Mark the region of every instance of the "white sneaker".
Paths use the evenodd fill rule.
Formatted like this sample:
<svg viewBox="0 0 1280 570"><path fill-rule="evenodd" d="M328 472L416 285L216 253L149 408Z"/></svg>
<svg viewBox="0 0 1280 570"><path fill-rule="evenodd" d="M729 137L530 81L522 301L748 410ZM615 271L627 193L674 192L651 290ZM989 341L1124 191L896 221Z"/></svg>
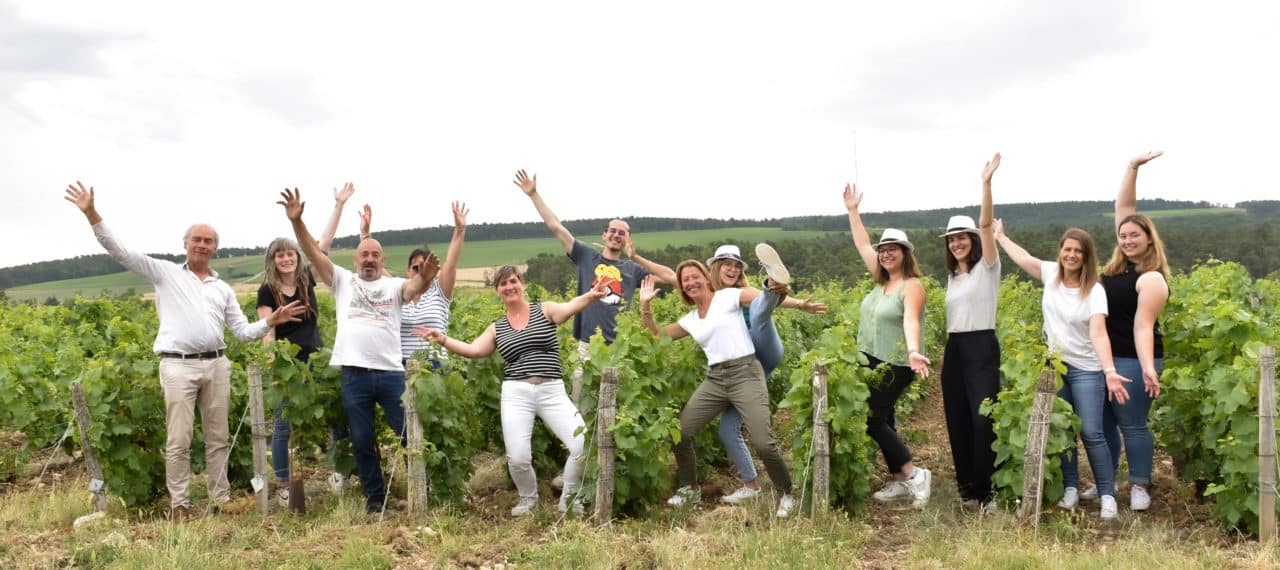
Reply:
<svg viewBox="0 0 1280 570"><path fill-rule="evenodd" d="M1076 487L1066 487L1063 498L1058 502L1057 506L1063 509L1072 510L1076 508L1079 502L1079 494Z"/></svg>
<svg viewBox="0 0 1280 570"><path fill-rule="evenodd" d="M340 494L343 490L346 483L345 478L341 473L333 472L328 478L328 484L333 494Z"/></svg>
<svg viewBox="0 0 1280 570"><path fill-rule="evenodd" d="M773 247L766 243L761 243L756 246L756 255L762 267L765 271L769 278L774 283L784 285L789 284L790 278L789 272L781 260L779 255Z"/></svg>
<svg viewBox="0 0 1280 570"><path fill-rule="evenodd" d="M922 508L927 504L931 494L931 473L928 469L916 467L913 470L912 476L903 482L910 492L913 506L917 508Z"/></svg>
<svg viewBox="0 0 1280 570"><path fill-rule="evenodd" d="M1130 509L1133 511L1145 511L1149 509L1151 502L1151 497L1144 487L1135 486L1131 486L1130 491Z"/></svg>
<svg viewBox="0 0 1280 570"><path fill-rule="evenodd" d="M577 499L573 501L572 509L572 513L581 515L585 512L585 508L581 499ZM560 513L566 513L570 510L567 504L567 497L562 495L557 508Z"/></svg>
<svg viewBox="0 0 1280 570"><path fill-rule="evenodd" d="M911 497L911 492L904 482L895 480L891 480L883 486L880 490L873 493L873 498L878 501L887 502Z"/></svg>
<svg viewBox="0 0 1280 570"><path fill-rule="evenodd" d="M276 496L279 506L283 508L289 508L289 503L290 495L288 487L284 486L285 487L277 487Z"/></svg>
<svg viewBox="0 0 1280 570"><path fill-rule="evenodd" d="M564 484L563 473L558 474L552 479L550 484L553 489L558 490L563 490Z"/></svg>
<svg viewBox="0 0 1280 570"><path fill-rule="evenodd" d="M797 500L793 495L785 494L781 498L776 513L776 517L781 518L787 518L797 505ZM760 491L756 491L757 494Z"/></svg>
<svg viewBox="0 0 1280 570"><path fill-rule="evenodd" d="M761 493L761 489L754 489L744 486L739 488L732 493L721 498L722 503L737 504L745 502L756 497Z"/></svg>
<svg viewBox="0 0 1280 570"><path fill-rule="evenodd" d="M537 506L537 497L533 497L529 498L521 497L516 505L511 510L511 515L514 517L523 516L528 514Z"/></svg>
<svg viewBox="0 0 1280 570"><path fill-rule="evenodd" d="M667 504L673 506L679 506L695 504L700 501L700 490L693 489L689 486L682 486L667 500Z"/></svg>
<svg viewBox="0 0 1280 570"><path fill-rule="evenodd" d="M1099 498L1098 490L1096 485L1092 485L1083 491L1079 493L1079 500L1095 500Z"/></svg>
<svg viewBox="0 0 1280 570"><path fill-rule="evenodd" d="M1100 518L1103 520L1114 520L1117 516L1118 508L1114 496L1110 495L1101 496Z"/></svg>

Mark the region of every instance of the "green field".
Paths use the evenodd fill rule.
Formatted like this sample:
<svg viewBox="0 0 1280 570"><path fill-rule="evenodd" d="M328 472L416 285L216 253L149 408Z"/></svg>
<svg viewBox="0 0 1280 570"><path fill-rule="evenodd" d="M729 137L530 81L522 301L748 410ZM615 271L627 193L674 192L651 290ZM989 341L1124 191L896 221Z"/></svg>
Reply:
<svg viewBox="0 0 1280 570"><path fill-rule="evenodd" d="M772 242L811 239L829 233L820 231L787 231L779 228L745 227L720 229L637 233L634 238L636 247L642 250L660 249L668 246L713 243L729 240L753 242L766 241ZM6 294L15 299L44 299L51 296L61 298L78 294L95 294L105 291L115 294L133 289L140 294L153 290L145 280L129 271L113 274L32 284L7 290ZM519 264L541 253L561 253L559 244L549 236L544 238L533 238L466 242L460 264L461 268L498 266L506 264ZM212 265L230 284L260 282L263 259L260 255L215 260ZM395 273L401 273L414 246L389 246L385 251L390 269ZM340 249L332 252L332 258L343 266L351 267L353 249ZM578 236L588 243L598 243L599 235ZM441 255L447 243L429 244Z"/></svg>
<svg viewBox="0 0 1280 570"><path fill-rule="evenodd" d="M1229 215L1244 215L1248 213L1247 210L1236 208L1197 208L1193 209L1159 210L1151 210L1140 212L1153 219L1180 218L1210 215L1208 216ZM1114 213L1106 213L1102 216L1109 219L1114 218Z"/></svg>

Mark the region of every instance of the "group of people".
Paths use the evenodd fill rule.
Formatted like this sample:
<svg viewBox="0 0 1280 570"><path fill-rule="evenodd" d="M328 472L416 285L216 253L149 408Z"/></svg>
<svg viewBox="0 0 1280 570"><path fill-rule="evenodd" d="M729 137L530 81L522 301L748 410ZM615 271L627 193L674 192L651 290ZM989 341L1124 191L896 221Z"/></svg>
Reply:
<svg viewBox="0 0 1280 570"><path fill-rule="evenodd" d="M576 406L582 370L574 371L572 390L565 387L555 328L571 318L581 359L594 333L613 343L618 315L636 300L643 324L652 334L695 339L707 357L705 376L680 414L680 439L675 449L679 486L667 503L685 506L701 500L693 444L696 433L719 415L721 438L743 485L720 499L731 504L752 500L762 492L747 438L765 466L778 497L777 517L788 517L796 507L789 470L772 434L767 381L782 359L782 343L771 316L778 306L823 314L826 304L789 295L790 274L774 248L760 243L754 252L766 277L758 289L747 284L748 263L735 245L720 246L707 262L685 260L672 269L636 254L627 222L614 218L601 235L601 252L573 237L543 200L535 177L519 170L514 180L578 269L577 296L566 302L529 303L518 268L504 265L492 282L505 314L469 342L448 336L449 307L466 230L467 207L453 203L454 231L444 262L426 248L411 252L403 279L388 272L380 243L370 236L371 207L364 206L353 272L332 262L327 254L345 204L355 190L349 183L334 193L335 207L320 241L315 240L302 220L304 205L298 190L285 190L280 201L296 237L275 239L267 248L256 323L248 324L230 287L208 266L219 242L213 227L196 223L183 236L188 259L180 265L124 249L104 224L94 204L94 190L76 182L65 196L84 213L104 250L155 285L161 326L153 349L161 356L160 377L166 404L166 477L174 518L190 516L188 453L195 407L200 407L205 434L210 496L215 505L230 500L226 474L230 363L225 358L224 325L240 339L285 339L299 346L298 360L304 362L321 347L315 281L331 286L335 300L337 331L329 365L341 368L342 404L368 512L384 509L386 493L376 441L375 406L382 406L387 424L403 438L405 363L421 350L432 368L446 366L449 355L478 359L497 351L504 360L500 413L509 469L520 496L511 515L529 514L539 502L530 444L535 417L542 419L570 452L562 474L561 512L583 509L576 493L582 475L583 419ZM994 214L991 181L1001 162L998 153L983 168L980 219L953 215L941 237L945 239L947 339L941 373L945 413L960 496L967 506L992 505L995 437L991 420L979 412L981 401L998 397L1000 352L995 326L1001 267L997 244L1027 273L1044 283L1044 329L1049 347L1067 366L1062 395L1078 414L1096 486L1081 491L1074 449L1062 457L1067 492L1059 505L1074 509L1081 499L1100 498L1103 519L1117 516L1115 476L1122 438L1129 458L1131 510L1149 508L1153 445L1146 417L1158 390L1163 355L1157 318L1168 296L1166 257L1152 220L1136 211L1137 168L1161 154L1155 151L1131 160L1115 204L1118 245L1099 278L1097 250L1089 233L1073 227L1061 237L1057 261L1040 261L1011 240ZM895 404L918 375L928 376L931 360L923 354L922 332L925 292L911 242L905 232L891 227L873 244L858 211L864 195L849 183L843 193L854 244L876 285L861 303L857 344L869 367L885 370L883 379L870 387L868 433L883 453L891 477L872 497L924 506L931 496L932 472L917 465L896 431ZM676 322L659 327L650 308L659 284L671 286L691 309ZM277 408L272 453L278 482L289 480L288 423Z"/></svg>

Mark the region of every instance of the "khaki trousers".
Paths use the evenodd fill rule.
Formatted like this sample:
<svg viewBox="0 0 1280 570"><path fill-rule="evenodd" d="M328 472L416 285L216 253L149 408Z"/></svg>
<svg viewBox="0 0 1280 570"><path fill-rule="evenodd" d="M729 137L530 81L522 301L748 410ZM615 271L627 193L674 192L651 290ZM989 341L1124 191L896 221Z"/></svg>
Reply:
<svg viewBox="0 0 1280 570"><path fill-rule="evenodd" d="M194 423L195 409L199 407L205 442L209 496L216 504L230 500L227 466L229 451L228 411L230 404L230 361L224 357L213 359L188 359L162 358L158 367L166 407L166 480L172 507L191 506L188 489L191 476L189 455Z"/></svg>

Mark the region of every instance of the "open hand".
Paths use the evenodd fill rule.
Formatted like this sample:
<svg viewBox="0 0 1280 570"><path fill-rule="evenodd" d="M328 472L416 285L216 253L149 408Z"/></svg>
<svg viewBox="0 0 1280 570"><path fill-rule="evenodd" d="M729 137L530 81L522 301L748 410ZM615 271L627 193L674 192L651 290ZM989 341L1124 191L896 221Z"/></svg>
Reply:
<svg viewBox="0 0 1280 570"><path fill-rule="evenodd" d="M513 183L517 185L528 196L533 196L537 191L536 187L537 183L536 174L531 177L523 170L519 170L516 174Z"/></svg>
<svg viewBox="0 0 1280 570"><path fill-rule="evenodd" d="M1129 400L1128 390L1124 387L1124 383L1132 382L1131 380L1120 375L1116 372L1107 373L1105 378L1109 399L1119 404L1123 405Z"/></svg>
<svg viewBox="0 0 1280 570"><path fill-rule="evenodd" d="M267 317L267 323L274 327L289 322L297 322L301 321L301 316L307 312L308 307L300 301L293 301L293 302L277 308Z"/></svg>
<svg viewBox="0 0 1280 570"><path fill-rule="evenodd" d="M345 204L350 197L354 194L354 185L350 182L346 182L341 189L334 189L334 200L339 204Z"/></svg>
<svg viewBox="0 0 1280 570"><path fill-rule="evenodd" d="M928 368L931 363L932 362L916 350L908 354L910 368L916 373L924 377L928 377L930 373Z"/></svg>
<svg viewBox="0 0 1280 570"><path fill-rule="evenodd" d="M993 158L986 163L982 174L984 183L989 184L991 183L993 175L1000 165L1001 160L1001 156L998 152L994 154Z"/></svg>
<svg viewBox="0 0 1280 570"><path fill-rule="evenodd" d="M370 235L371 221L372 216L370 204L365 204L359 212L360 218L360 235L365 236Z"/></svg>
<svg viewBox="0 0 1280 570"><path fill-rule="evenodd" d="M439 271L440 265L439 257L433 252L428 254L426 259L419 270L419 276L429 283L434 279L435 279Z"/></svg>
<svg viewBox="0 0 1280 570"><path fill-rule="evenodd" d="M414 330L415 334L421 338L434 344L443 345L448 336L442 331L435 329L426 327L422 325L415 325Z"/></svg>
<svg viewBox="0 0 1280 570"><path fill-rule="evenodd" d="M843 195L846 208L851 211L857 211L863 197L863 193L858 192L854 183L847 183L845 187Z"/></svg>
<svg viewBox="0 0 1280 570"><path fill-rule="evenodd" d="M809 297L800 301L798 308L811 314L825 314L828 309L828 305L820 302L813 302Z"/></svg>
<svg viewBox="0 0 1280 570"><path fill-rule="evenodd" d="M1162 155L1164 151L1154 150L1133 158L1130 163L1130 167L1135 169Z"/></svg>
<svg viewBox="0 0 1280 570"><path fill-rule="evenodd" d="M93 187L86 188L81 182L77 181L74 185L70 185L66 188L64 199L74 204L82 213L89 214L94 208L94 191Z"/></svg>
<svg viewBox="0 0 1280 570"><path fill-rule="evenodd" d="M994 218L992 224L993 238L998 241L1004 236L1004 229L1002 219L998 218Z"/></svg>
<svg viewBox="0 0 1280 570"><path fill-rule="evenodd" d="M646 276L642 282L639 294L642 305L647 304L657 296L656 277L651 274Z"/></svg>
<svg viewBox="0 0 1280 570"><path fill-rule="evenodd" d="M467 217L469 210L464 202L453 201L452 204L452 209L455 227L455 229L465 229L467 225Z"/></svg>
<svg viewBox="0 0 1280 570"><path fill-rule="evenodd" d="M301 201L300 192L296 187L292 190L286 188L281 194L283 200L276 202L284 207L287 218L292 221L299 221L305 208L305 202Z"/></svg>

